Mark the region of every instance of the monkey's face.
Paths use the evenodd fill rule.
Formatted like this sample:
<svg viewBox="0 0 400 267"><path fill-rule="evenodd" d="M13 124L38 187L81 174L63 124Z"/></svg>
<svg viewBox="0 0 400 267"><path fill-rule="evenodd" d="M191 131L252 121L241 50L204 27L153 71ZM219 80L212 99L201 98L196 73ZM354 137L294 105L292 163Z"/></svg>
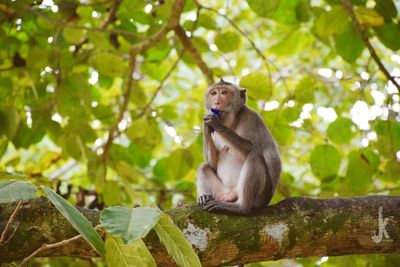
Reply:
<svg viewBox="0 0 400 267"><path fill-rule="evenodd" d="M218 110L227 112L232 110L233 105L237 102L240 97L238 91L229 86L219 86L217 87L213 87L209 89L206 95L206 108L209 109L213 108Z"/></svg>

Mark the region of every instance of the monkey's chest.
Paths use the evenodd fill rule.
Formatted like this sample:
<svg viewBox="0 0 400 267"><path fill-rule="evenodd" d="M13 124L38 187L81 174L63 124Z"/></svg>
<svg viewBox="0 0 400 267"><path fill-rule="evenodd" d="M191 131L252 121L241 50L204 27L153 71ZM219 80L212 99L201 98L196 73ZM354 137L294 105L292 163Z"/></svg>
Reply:
<svg viewBox="0 0 400 267"><path fill-rule="evenodd" d="M225 186L232 188L236 186L244 161L243 157L240 154L237 150L233 147L220 135L216 131L212 135L213 141L218 152L217 173L223 182Z"/></svg>

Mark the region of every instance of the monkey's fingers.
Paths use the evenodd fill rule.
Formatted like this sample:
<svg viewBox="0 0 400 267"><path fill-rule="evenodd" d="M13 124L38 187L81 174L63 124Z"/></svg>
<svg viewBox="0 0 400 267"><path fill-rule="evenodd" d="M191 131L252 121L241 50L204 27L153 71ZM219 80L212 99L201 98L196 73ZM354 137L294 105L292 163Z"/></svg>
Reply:
<svg viewBox="0 0 400 267"><path fill-rule="evenodd" d="M203 194L205 195L201 195L198 199L198 203L200 206L204 205L208 202L213 199L212 195L210 194Z"/></svg>

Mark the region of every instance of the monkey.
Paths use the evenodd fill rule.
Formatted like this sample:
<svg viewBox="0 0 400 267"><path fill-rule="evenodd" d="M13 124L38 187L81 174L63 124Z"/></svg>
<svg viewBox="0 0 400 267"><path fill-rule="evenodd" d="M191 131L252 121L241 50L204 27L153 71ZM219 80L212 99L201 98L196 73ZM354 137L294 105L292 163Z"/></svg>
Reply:
<svg viewBox="0 0 400 267"><path fill-rule="evenodd" d="M277 145L259 113L255 111L246 105L246 90L221 79L222 80L210 86L206 91L204 99L206 114L203 119L203 149L206 162L200 165L197 171L196 183L199 206L210 212L218 212L245 215L249 214L253 211L268 205L272 198L278 183L281 171L281 160Z"/></svg>

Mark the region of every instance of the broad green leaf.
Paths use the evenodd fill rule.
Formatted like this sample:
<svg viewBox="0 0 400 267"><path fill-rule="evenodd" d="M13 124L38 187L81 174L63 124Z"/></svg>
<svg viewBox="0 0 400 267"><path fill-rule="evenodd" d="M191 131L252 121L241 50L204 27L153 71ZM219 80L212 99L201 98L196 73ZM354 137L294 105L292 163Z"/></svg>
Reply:
<svg viewBox="0 0 400 267"><path fill-rule="evenodd" d="M126 133L130 140L136 144L141 149L146 150L150 150L159 144L162 140L162 134L160 130L158 122L153 118L143 118L133 122L131 126L127 129Z"/></svg>
<svg viewBox="0 0 400 267"><path fill-rule="evenodd" d="M307 103L314 103L315 99L314 93L317 89L317 85L314 79L310 77L305 77L296 84L294 95L294 100L304 104Z"/></svg>
<svg viewBox="0 0 400 267"><path fill-rule="evenodd" d="M377 157L369 151L369 154L365 153L361 150L357 151L353 151L349 153L348 160L348 164L346 174L346 182L349 187L349 191L356 194L363 193L368 187L371 183L372 177L376 169L375 167L376 166Z"/></svg>
<svg viewBox="0 0 400 267"><path fill-rule="evenodd" d="M385 156L388 158L393 158L396 152L400 150L400 125L397 121L393 120L387 121L379 120L374 122L374 129L378 137L375 145L378 150L380 154Z"/></svg>
<svg viewBox="0 0 400 267"><path fill-rule="evenodd" d="M155 261L145 244L141 239L133 241L128 244L124 244L120 239L110 235L108 235L106 239L105 245L106 251L106 261L108 266L117 267L155 267L157 266Z"/></svg>
<svg viewBox="0 0 400 267"><path fill-rule="evenodd" d="M354 134L353 129L352 131L353 124L351 120L351 119L340 117L330 124L327 130L328 137L334 142L339 144L343 143L347 143L353 138Z"/></svg>
<svg viewBox="0 0 400 267"><path fill-rule="evenodd" d="M377 11L363 7L356 7L355 12L356 16L359 23L367 27L373 27L380 26L384 24L384 19Z"/></svg>
<svg viewBox="0 0 400 267"><path fill-rule="evenodd" d="M247 2L252 10L258 15L262 17L269 18L275 13L279 6L281 2L281 0L270 0L272 1L266 0L247 0Z"/></svg>
<svg viewBox="0 0 400 267"><path fill-rule="evenodd" d="M82 39L85 35L85 30L81 29L77 29L66 27L63 31L63 36L68 43L74 44L78 44Z"/></svg>
<svg viewBox="0 0 400 267"><path fill-rule="evenodd" d="M400 37L399 39L400 33L400 26L392 22L388 22L381 26L374 29L379 40L387 47L394 51L396 51L400 49Z"/></svg>
<svg viewBox="0 0 400 267"><path fill-rule="evenodd" d="M0 110L0 133L4 132L9 139L13 138L17 132L19 125L20 125L21 117L17 109L13 107L7 107L5 108Z"/></svg>
<svg viewBox="0 0 400 267"><path fill-rule="evenodd" d="M2 158L7 149L8 145L8 140L5 136L1 136L0 134L0 162Z"/></svg>
<svg viewBox="0 0 400 267"><path fill-rule="evenodd" d="M398 14L397 9L393 1L394 0L376 0L375 2L376 4L374 8L378 13L384 17L386 21L390 22L390 20L396 18L397 14Z"/></svg>
<svg viewBox="0 0 400 267"><path fill-rule="evenodd" d="M214 41L217 46L219 50L225 53L231 52L240 49L241 39L239 35L236 32L232 31L228 31L226 32L220 33L216 35Z"/></svg>
<svg viewBox="0 0 400 267"><path fill-rule="evenodd" d="M338 151L334 146L330 145L317 145L311 152L309 163L310 163L312 172L319 178L324 178L331 177L336 175L339 169L341 161L340 153Z"/></svg>
<svg viewBox="0 0 400 267"><path fill-rule="evenodd" d="M399 178L400 170L400 162L392 159L388 161L387 161L385 165L384 171L384 175L382 176L382 180L393 182L397 182Z"/></svg>
<svg viewBox="0 0 400 267"><path fill-rule="evenodd" d="M271 47L270 50L273 53L280 56L287 55L294 55L302 53L311 43L312 39L312 36L308 33L304 32L301 30L295 30L290 33L284 38L279 42Z"/></svg>
<svg viewBox="0 0 400 267"><path fill-rule="evenodd" d="M104 163L102 157L94 153L89 153L88 155L87 170L87 174L89 178L89 181L92 183L96 186L96 190L98 193L102 193L104 189L105 183L105 168Z"/></svg>
<svg viewBox="0 0 400 267"><path fill-rule="evenodd" d="M324 37L342 33L347 29L349 17L345 9L342 5L334 5L330 11L325 12L320 16L318 18L315 23L315 28L316 32L319 36Z"/></svg>
<svg viewBox="0 0 400 267"><path fill-rule="evenodd" d="M172 48L167 39L164 39L164 40L160 42L156 45L145 51L144 54L145 57L148 62L159 62L167 58Z"/></svg>
<svg viewBox="0 0 400 267"><path fill-rule="evenodd" d="M358 34L352 27L348 27L346 31L340 34L336 35L335 36L334 38L336 51L343 59L350 63L353 63L361 54L364 48L364 44Z"/></svg>
<svg viewBox="0 0 400 267"><path fill-rule="evenodd" d="M120 176L129 180L129 182L133 183L137 183L137 182L142 176L142 174L131 165L125 161L120 160L116 162L115 163L115 168L119 176Z"/></svg>
<svg viewBox="0 0 400 267"><path fill-rule="evenodd" d="M149 231L156 225L160 217L160 211L156 208L151 208L147 207L141 208L130 208L117 206L104 209L101 213L100 218L101 223L107 231L115 236L121 237L125 243L129 243L133 241L138 240L146 236Z"/></svg>
<svg viewBox="0 0 400 267"><path fill-rule="evenodd" d="M297 20L301 22L305 22L309 20L310 19L312 14L310 4L311 3L307 0L300 0L296 7L296 16Z"/></svg>
<svg viewBox="0 0 400 267"><path fill-rule="evenodd" d="M93 227L89 221L72 205L66 200L56 193L47 187L42 187L46 193L49 199L57 209L82 236L101 256L105 256L105 250L103 241L98 233Z"/></svg>
<svg viewBox="0 0 400 267"><path fill-rule="evenodd" d="M216 30L217 29L217 25L215 19L209 14L202 12L204 13L201 13L198 19L197 24L197 25L206 29L212 30Z"/></svg>
<svg viewBox="0 0 400 267"><path fill-rule="evenodd" d="M281 0L278 8L273 15L272 18L273 19L278 22L288 24L294 24L298 22L297 19L297 6L300 1L301 0ZM269 2L271 0L264 0Z"/></svg>
<svg viewBox="0 0 400 267"><path fill-rule="evenodd" d="M160 159L154 167L153 172L160 180L165 181L173 179L173 180L177 180L181 179L192 169L193 165L193 158L189 150L185 149L179 149L174 151L167 157ZM170 168L174 165L179 166L178 168Z"/></svg>
<svg viewBox="0 0 400 267"><path fill-rule="evenodd" d="M92 65L100 74L111 77L120 76L124 74L125 73L126 63L122 58L114 54L102 52L101 53L97 53L92 56L89 61L90 65Z"/></svg>
<svg viewBox="0 0 400 267"><path fill-rule="evenodd" d="M31 182L19 181L0 181L0 203L8 203L22 200L26 200L34 198L36 193L36 188ZM0 173L0 177L2 176Z"/></svg>
<svg viewBox="0 0 400 267"><path fill-rule="evenodd" d="M117 205L121 203L121 187L118 182L114 181L106 181L103 192L103 199L106 206L110 206Z"/></svg>
<svg viewBox="0 0 400 267"><path fill-rule="evenodd" d="M174 223L170 217L166 214L162 212L159 222L156 224L155 229L160 239L161 243L165 246L167 250L169 255L174 259L177 264L182 267L201 267L200 261L197 255L194 251L191 245L185 237L182 232Z"/></svg>
<svg viewBox="0 0 400 267"><path fill-rule="evenodd" d="M247 94L252 98L260 100L261 99L266 100L270 99L273 93L273 87L270 79L268 75L264 73L260 72L252 72L242 77L240 81L240 86L246 89L247 89Z"/></svg>

